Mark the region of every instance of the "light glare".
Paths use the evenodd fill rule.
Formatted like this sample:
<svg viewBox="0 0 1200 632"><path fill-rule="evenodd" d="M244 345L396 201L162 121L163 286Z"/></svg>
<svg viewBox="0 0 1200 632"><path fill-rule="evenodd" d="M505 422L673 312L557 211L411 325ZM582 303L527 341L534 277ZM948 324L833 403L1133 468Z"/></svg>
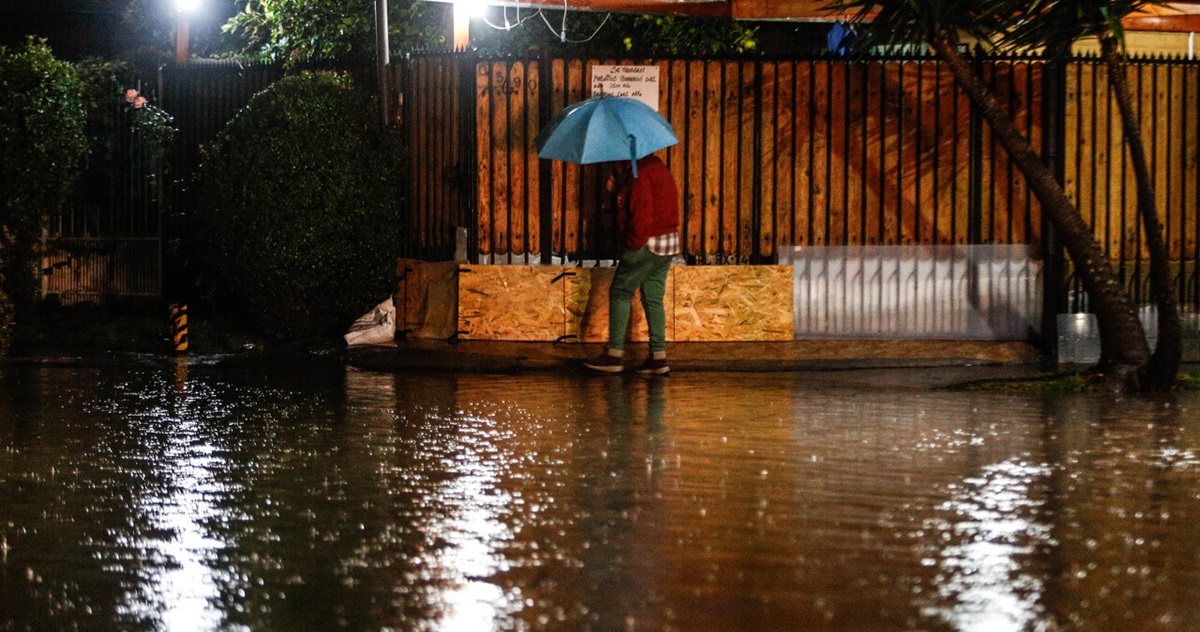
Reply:
<svg viewBox="0 0 1200 632"><path fill-rule="evenodd" d="M195 11L200 8L202 0L174 0L176 9L181 12L186 13L190 13Z"/></svg>

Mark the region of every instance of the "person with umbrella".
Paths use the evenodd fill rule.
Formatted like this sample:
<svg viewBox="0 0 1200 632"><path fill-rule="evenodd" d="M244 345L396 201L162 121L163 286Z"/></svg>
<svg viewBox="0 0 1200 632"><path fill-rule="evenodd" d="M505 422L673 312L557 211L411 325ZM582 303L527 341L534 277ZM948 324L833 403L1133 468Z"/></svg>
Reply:
<svg viewBox="0 0 1200 632"><path fill-rule="evenodd" d="M606 96L598 96L569 106L552 118L536 139L540 157L584 164L612 162L615 170L614 184L620 250L618 266L609 293L609 336L605 353L583 364L590 370L607 373L619 373L626 369L625 340L634 296L639 289L648 327L651 356L635 370L640 374L665 375L670 371L666 356L666 322L664 302L666 279L673 257L680 253L680 220L678 188L670 170L653 152L678 143L671 125L650 107L634 99Z"/></svg>
<svg viewBox="0 0 1200 632"><path fill-rule="evenodd" d="M665 342L666 321L664 303L666 279L673 257L680 253L678 190L673 176L661 159L651 153L633 163L626 161L615 162L616 216L620 248L619 263L609 291L609 336L606 351L598 357L584 363L588 369L603 372L621 372L625 369L624 346L634 295L639 290L648 328L651 356L635 370L641 374L666 375L669 371ZM638 176L632 176L635 163Z"/></svg>

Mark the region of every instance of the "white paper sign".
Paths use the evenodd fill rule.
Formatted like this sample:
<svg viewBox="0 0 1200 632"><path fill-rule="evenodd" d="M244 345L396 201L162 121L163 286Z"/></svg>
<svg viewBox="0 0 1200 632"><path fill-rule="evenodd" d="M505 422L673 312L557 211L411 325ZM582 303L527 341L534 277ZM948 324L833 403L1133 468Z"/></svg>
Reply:
<svg viewBox="0 0 1200 632"><path fill-rule="evenodd" d="M607 95L633 98L641 101L657 111L659 103L659 66L597 65L592 67L592 77L591 86L592 96Z"/></svg>

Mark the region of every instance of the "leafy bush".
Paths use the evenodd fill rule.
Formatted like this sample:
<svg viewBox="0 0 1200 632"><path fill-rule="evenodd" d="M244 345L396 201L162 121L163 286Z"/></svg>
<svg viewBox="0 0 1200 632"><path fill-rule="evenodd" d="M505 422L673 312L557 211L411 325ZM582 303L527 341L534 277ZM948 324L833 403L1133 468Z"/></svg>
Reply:
<svg viewBox="0 0 1200 632"><path fill-rule="evenodd" d="M399 185L401 178L398 146L392 132L383 129L370 99L352 85L351 79L325 72L287 77L256 96L226 127L205 154L198 177L199 209L192 222L200 277L211 276L219 296L239 308L261 332L289 339L343 331L354 319L391 294L396 256L400 246Z"/></svg>
<svg viewBox="0 0 1200 632"><path fill-rule="evenodd" d="M14 317L12 304L7 295L1 288L0 291L0 358L5 357L11 346L13 335Z"/></svg>
<svg viewBox="0 0 1200 632"><path fill-rule="evenodd" d="M45 42L30 38L23 46L13 49L0 46L0 270L4 289L20 314L31 307L39 291L37 264L45 246L44 235L49 217L63 206L79 173L80 162L87 148L85 133L85 111L82 100L83 86L72 64L56 59Z"/></svg>

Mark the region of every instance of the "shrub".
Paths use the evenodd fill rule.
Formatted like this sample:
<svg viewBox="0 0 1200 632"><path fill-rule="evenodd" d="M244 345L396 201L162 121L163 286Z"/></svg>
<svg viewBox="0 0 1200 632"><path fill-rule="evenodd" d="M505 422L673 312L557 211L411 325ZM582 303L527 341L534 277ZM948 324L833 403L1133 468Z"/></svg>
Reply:
<svg viewBox="0 0 1200 632"><path fill-rule="evenodd" d="M14 321L13 306L6 293L0 288L0 357L5 357L12 344Z"/></svg>
<svg viewBox="0 0 1200 632"><path fill-rule="evenodd" d="M401 179L396 138L380 124L371 100L353 86L349 78L328 73L306 73L281 80L252 99L205 152L198 178L198 209L192 223L196 240L194 251L200 278L210 277L219 295L235 306L262 332L286 339L345 331L351 322L393 291L395 258L400 246L399 185Z"/></svg>
<svg viewBox="0 0 1200 632"><path fill-rule="evenodd" d="M20 314L31 307L39 292L37 264L45 247L44 236L49 218L63 206L79 173L79 165L87 147L85 135L85 111L82 100L83 86L72 64L56 59L45 42L30 38L23 46L12 49L0 46L0 272L5 290Z"/></svg>

